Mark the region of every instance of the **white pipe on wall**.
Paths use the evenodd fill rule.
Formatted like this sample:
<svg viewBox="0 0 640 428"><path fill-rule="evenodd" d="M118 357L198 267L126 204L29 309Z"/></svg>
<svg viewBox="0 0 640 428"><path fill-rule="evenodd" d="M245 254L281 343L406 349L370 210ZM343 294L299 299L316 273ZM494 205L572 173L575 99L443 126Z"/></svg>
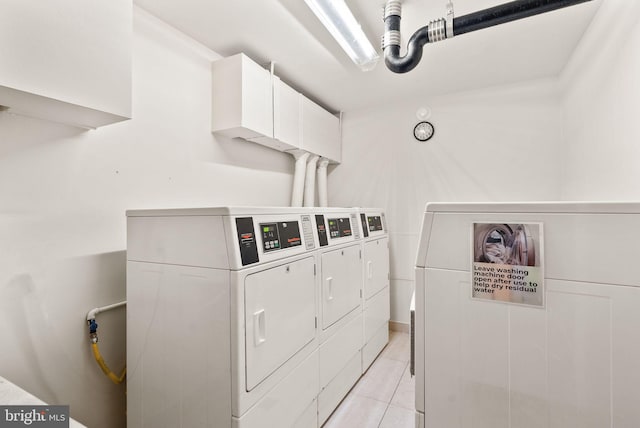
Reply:
<svg viewBox="0 0 640 428"><path fill-rule="evenodd" d="M317 173L317 181L318 195L319 207L328 207L327 177L327 167L329 163L329 159L323 158L318 162Z"/></svg>
<svg viewBox="0 0 640 428"><path fill-rule="evenodd" d="M309 155L309 153L301 150L297 150L289 152L295 159L295 167L293 184L291 202L291 207L301 207L303 204L303 197L305 178L305 172Z"/></svg>
<svg viewBox="0 0 640 428"><path fill-rule="evenodd" d="M91 321L91 320L96 318L96 316L100 313L120 307L126 305L126 301L121 302L109 305L103 307L99 307L91 309L87 314L87 321Z"/></svg>
<svg viewBox="0 0 640 428"><path fill-rule="evenodd" d="M315 180L316 176L315 172L317 163L319 156L315 155L311 155L307 163L304 191L304 207L313 207L315 204Z"/></svg>

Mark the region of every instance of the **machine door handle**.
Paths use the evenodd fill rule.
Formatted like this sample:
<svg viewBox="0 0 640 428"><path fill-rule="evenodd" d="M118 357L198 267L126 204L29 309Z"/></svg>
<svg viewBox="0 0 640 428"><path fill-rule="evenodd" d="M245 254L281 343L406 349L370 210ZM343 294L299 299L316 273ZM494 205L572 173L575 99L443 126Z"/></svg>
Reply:
<svg viewBox="0 0 640 428"><path fill-rule="evenodd" d="M265 342L266 342L266 335L265 314L265 310L261 309L253 314L254 322L254 345L258 346Z"/></svg>
<svg viewBox="0 0 640 428"><path fill-rule="evenodd" d="M368 261L367 264L367 275L368 279L372 279L373 275L373 265L372 261Z"/></svg>
<svg viewBox="0 0 640 428"><path fill-rule="evenodd" d="M410 317L410 361L409 370L411 376L415 376L415 312L411 310Z"/></svg>
<svg viewBox="0 0 640 428"><path fill-rule="evenodd" d="M333 300L333 295L332 293L333 289L332 285L333 281L333 278L332 277L328 277L326 278L327 286L327 300L329 301Z"/></svg>
<svg viewBox="0 0 640 428"><path fill-rule="evenodd" d="M409 370L411 376L415 376L415 332L416 328L415 323L415 290L411 298L410 308L410 361Z"/></svg>

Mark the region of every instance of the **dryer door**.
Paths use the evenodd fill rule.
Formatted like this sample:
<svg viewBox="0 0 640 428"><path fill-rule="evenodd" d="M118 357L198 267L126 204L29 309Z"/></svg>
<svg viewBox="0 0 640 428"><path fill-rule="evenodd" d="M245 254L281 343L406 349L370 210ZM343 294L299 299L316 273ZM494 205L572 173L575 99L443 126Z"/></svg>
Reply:
<svg viewBox="0 0 640 428"><path fill-rule="evenodd" d="M365 279L364 296L367 301L374 295L386 287L389 283L389 259L388 238L382 238L364 243Z"/></svg>
<svg viewBox="0 0 640 428"><path fill-rule="evenodd" d="M362 266L360 258L360 244L347 247L322 254L321 259L322 266L321 270L322 274L322 329L326 329L360 305L360 290L362 286Z"/></svg>
<svg viewBox="0 0 640 428"><path fill-rule="evenodd" d="M315 288L314 259L310 257L249 275L245 278L245 312L246 390L250 391L302 348L315 338Z"/></svg>

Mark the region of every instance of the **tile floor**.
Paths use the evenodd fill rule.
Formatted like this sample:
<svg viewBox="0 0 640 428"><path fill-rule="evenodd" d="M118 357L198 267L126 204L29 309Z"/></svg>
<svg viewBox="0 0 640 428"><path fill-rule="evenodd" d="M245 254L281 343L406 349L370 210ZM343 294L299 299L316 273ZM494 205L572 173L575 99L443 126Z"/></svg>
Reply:
<svg viewBox="0 0 640 428"><path fill-rule="evenodd" d="M409 334L391 331L389 342L373 364L349 393L323 426L325 428L414 428L414 396L415 379L409 375L410 339Z"/></svg>

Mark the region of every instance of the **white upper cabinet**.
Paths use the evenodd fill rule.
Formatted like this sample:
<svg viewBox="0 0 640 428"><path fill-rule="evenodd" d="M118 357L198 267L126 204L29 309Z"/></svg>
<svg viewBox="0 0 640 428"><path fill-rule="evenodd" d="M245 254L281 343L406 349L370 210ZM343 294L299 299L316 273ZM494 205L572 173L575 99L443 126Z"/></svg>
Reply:
<svg viewBox="0 0 640 428"><path fill-rule="evenodd" d="M259 137L273 137L273 101L270 72L260 66L242 53L214 62L212 66L212 131L223 135L248 139Z"/></svg>
<svg viewBox="0 0 640 428"><path fill-rule="evenodd" d="M30 0L0 0L0 105L8 107L10 112L86 128L94 128L131 118L132 0L60 0L52 1Z"/></svg>
<svg viewBox="0 0 640 428"><path fill-rule="evenodd" d="M340 122L339 118L333 115L316 104L307 98L302 96L302 149L324 157L335 163L341 163L341 139Z"/></svg>
<svg viewBox="0 0 640 428"><path fill-rule="evenodd" d="M242 53L213 62L212 67L212 132L234 138L239 137L282 151L302 149L327 158L332 162L339 163L341 159L340 120L283 82Z"/></svg>

